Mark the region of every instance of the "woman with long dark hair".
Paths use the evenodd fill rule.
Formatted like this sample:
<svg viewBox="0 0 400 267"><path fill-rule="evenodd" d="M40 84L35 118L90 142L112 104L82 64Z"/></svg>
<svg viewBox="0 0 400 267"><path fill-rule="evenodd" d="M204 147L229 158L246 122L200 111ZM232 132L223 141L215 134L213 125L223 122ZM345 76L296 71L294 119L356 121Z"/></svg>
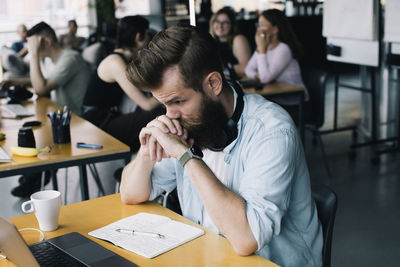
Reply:
<svg viewBox="0 0 400 267"><path fill-rule="evenodd" d="M278 82L287 83L305 87L301 77L301 71L298 61L303 55L302 49L287 18L282 11L275 9L271 9L263 11L259 18L255 39L257 48L245 69L246 75L249 79L257 80L262 83ZM299 97L287 96L274 99L277 103L285 105L293 105L298 104L300 100ZM306 91L306 100L308 99L308 95Z"/></svg>
<svg viewBox="0 0 400 267"><path fill-rule="evenodd" d="M144 18L140 16L128 16L121 19L118 24L117 33L116 47L112 53L102 60L97 70L93 75L88 87L84 101L84 112L83 117L118 139L130 146L132 151L137 151L140 145L138 137L141 129L150 121L164 112L159 103L154 97L148 96L139 89L129 82L125 74L127 65L136 56L139 49L147 45L149 38L148 32L149 28L149 22ZM133 101L131 110L127 111L123 111L119 109L125 94Z"/></svg>

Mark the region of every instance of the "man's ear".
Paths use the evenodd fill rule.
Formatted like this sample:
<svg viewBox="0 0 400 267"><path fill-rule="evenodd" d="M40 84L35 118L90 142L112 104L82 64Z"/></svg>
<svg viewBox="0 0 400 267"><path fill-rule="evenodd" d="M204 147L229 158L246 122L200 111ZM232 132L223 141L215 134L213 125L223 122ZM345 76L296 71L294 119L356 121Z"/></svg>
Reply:
<svg viewBox="0 0 400 267"><path fill-rule="evenodd" d="M219 96L222 91L223 85L223 80L221 74L218 72L215 71L208 74L203 81L203 86L205 93L206 93L211 97L214 99Z"/></svg>
<svg viewBox="0 0 400 267"><path fill-rule="evenodd" d="M139 32L137 32L135 38L136 43L141 42L145 41L144 40L144 35Z"/></svg>
<svg viewBox="0 0 400 267"><path fill-rule="evenodd" d="M135 39L135 46L140 48L144 46L146 42L146 33L144 34L142 34L138 32L137 34L136 32Z"/></svg>

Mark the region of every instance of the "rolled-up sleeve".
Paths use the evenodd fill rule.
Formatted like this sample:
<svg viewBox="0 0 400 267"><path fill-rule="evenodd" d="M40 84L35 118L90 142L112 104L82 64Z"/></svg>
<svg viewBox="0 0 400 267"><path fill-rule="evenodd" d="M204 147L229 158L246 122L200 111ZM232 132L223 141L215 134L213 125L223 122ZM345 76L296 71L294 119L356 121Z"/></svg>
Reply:
<svg viewBox="0 0 400 267"><path fill-rule="evenodd" d="M297 149L295 140L296 136L295 129L281 129L264 136L247 148L247 159L245 163L245 170L243 174L242 182L239 189L239 194L246 200L246 212L248 221L253 234L257 241L259 250L269 243L272 237L280 233L282 217L287 213L291 192L291 187L294 175L295 167L294 163Z"/></svg>
<svg viewBox="0 0 400 267"><path fill-rule="evenodd" d="M53 82L59 86L63 86L71 80L74 76L76 72L80 71L80 67L77 68L76 66L80 66L76 60L76 58L72 56L69 56L64 58L58 62L57 63L56 67L52 68L52 69L49 73L48 80L52 81Z"/></svg>
<svg viewBox="0 0 400 267"><path fill-rule="evenodd" d="M266 54L258 54L257 59L257 68L259 75L259 79L261 83L269 83L275 80L287 67L292 59L292 54L290 49L287 45L281 44L275 48L273 52L269 50Z"/></svg>
<svg viewBox="0 0 400 267"><path fill-rule="evenodd" d="M176 180L175 161L177 160L170 158L172 159L164 159L160 162L156 163L152 171L151 176L152 190L150 195L149 200L153 200L157 197L164 191L171 192L176 186Z"/></svg>
<svg viewBox="0 0 400 267"><path fill-rule="evenodd" d="M247 78L251 79L255 79L255 78L257 71L257 65L256 56L256 52L254 52L247 65L246 64L245 73L247 77Z"/></svg>

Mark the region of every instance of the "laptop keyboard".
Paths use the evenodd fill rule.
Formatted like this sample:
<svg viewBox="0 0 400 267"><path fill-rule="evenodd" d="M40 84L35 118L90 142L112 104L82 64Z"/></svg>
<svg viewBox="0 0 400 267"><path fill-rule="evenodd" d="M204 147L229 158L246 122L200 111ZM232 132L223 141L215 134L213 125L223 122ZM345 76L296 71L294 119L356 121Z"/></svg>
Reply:
<svg viewBox="0 0 400 267"><path fill-rule="evenodd" d="M51 267L55 266L59 267L68 266L74 266L78 267L83 266L87 266L61 250L49 242L42 242L34 244L28 246L36 259L41 267Z"/></svg>

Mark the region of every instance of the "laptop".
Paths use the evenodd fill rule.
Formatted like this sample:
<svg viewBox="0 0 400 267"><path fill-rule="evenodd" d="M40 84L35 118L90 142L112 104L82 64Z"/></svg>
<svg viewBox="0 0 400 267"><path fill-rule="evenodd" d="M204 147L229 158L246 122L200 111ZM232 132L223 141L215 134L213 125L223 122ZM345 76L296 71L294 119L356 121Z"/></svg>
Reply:
<svg viewBox="0 0 400 267"><path fill-rule="evenodd" d="M78 233L74 232L64 235L32 244L27 246L25 242L14 225L10 222L0 217L0 250L14 263L18 266L30 267L47 266L93 266L97 267L114 266L138 266L129 261Z"/></svg>

